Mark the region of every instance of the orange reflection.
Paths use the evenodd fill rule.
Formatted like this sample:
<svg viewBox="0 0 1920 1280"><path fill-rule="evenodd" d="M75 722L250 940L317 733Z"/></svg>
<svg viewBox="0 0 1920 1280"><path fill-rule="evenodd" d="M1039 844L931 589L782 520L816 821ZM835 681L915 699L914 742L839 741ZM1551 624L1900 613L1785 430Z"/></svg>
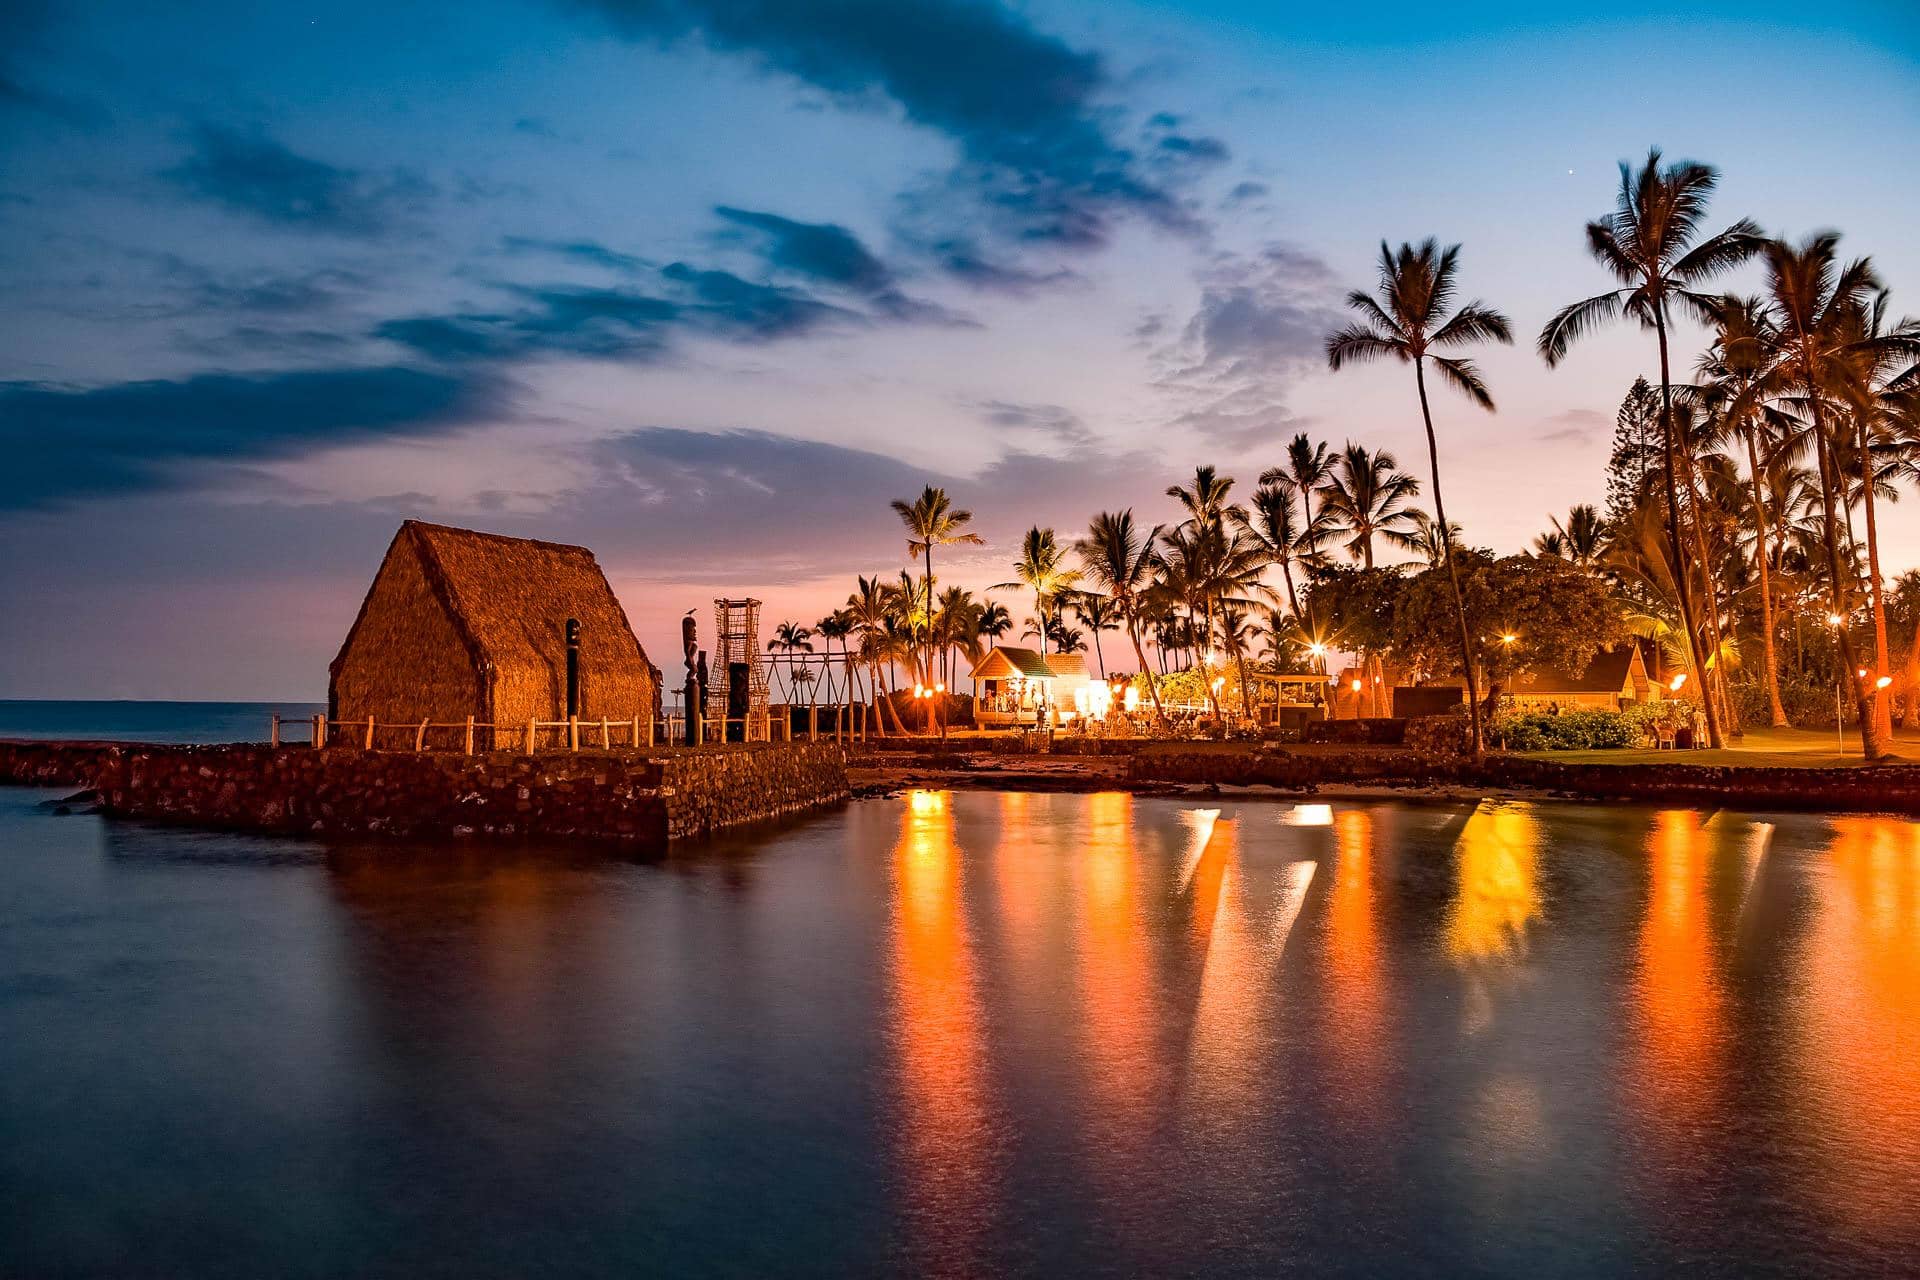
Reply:
<svg viewBox="0 0 1920 1280"><path fill-rule="evenodd" d="M1503 958L1524 947L1527 927L1541 912L1536 876L1540 835L1532 805L1516 804L1482 805L1469 817L1456 842L1456 890L1446 920L1444 942L1448 954L1457 961L1466 962Z"/></svg>
<svg viewBox="0 0 1920 1280"><path fill-rule="evenodd" d="M1634 995L1638 1041L1637 1084L1644 1095L1635 1108L1677 1144L1708 1119L1722 1070L1727 1024L1726 994L1715 966L1715 934L1707 888L1712 863L1711 838L1692 809L1658 812L1648 840L1650 891L1638 948Z"/></svg>
<svg viewBox="0 0 1920 1280"><path fill-rule="evenodd" d="M908 798L901 837L894 851L893 1039L897 1052L903 1116L903 1158L909 1210L920 1222L915 1241L926 1249L931 1270L965 1272L974 1266L990 1226L991 1124L983 1027L962 895L962 857L955 839L949 792L913 791Z"/></svg>
<svg viewBox="0 0 1920 1280"><path fill-rule="evenodd" d="M1250 932L1244 872L1240 864L1238 820L1216 822L1193 879L1192 929L1204 956L1188 1055L1186 1089L1188 1102L1200 1104L1199 1117L1208 1127L1239 1129L1254 1103L1259 1073L1256 1063L1260 1048L1259 1019L1264 1002L1272 993L1261 966L1268 953Z"/></svg>
<svg viewBox="0 0 1920 1280"><path fill-rule="evenodd" d="M1835 818L1818 914L1808 940L1806 997L1797 1065L1821 1123L1821 1140L1814 1149L1827 1182L1821 1198L1856 1228L1911 1226L1914 1198L1920 1194L1920 825L1891 818Z"/></svg>
<svg viewBox="0 0 1920 1280"><path fill-rule="evenodd" d="M1084 851L1075 861L1082 905L1078 954L1090 1103L1086 1111L1092 1147L1137 1152L1150 1136L1152 1102L1161 1086L1163 1066L1154 1044L1157 1011L1141 912L1141 889L1133 837L1133 797L1127 793L1100 793L1087 798L1089 827Z"/></svg>
<svg viewBox="0 0 1920 1280"><path fill-rule="evenodd" d="M1328 1042L1338 1060L1338 1099L1347 1106L1349 1123L1377 1123L1376 1104L1383 1081L1384 1061L1385 978L1374 881L1375 834L1373 813L1365 808L1337 809L1333 818L1335 864L1329 891L1326 943Z"/></svg>

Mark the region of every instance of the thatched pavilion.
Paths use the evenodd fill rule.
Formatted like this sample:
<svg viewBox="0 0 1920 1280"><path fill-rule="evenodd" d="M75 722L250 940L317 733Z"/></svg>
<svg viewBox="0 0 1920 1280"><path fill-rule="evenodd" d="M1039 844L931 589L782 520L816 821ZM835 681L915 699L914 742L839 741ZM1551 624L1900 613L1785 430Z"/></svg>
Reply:
<svg viewBox="0 0 1920 1280"><path fill-rule="evenodd" d="M529 720L558 721L567 716L567 622L578 620L578 714L582 720L650 720L658 715L658 678L591 551L583 547L501 536L408 520L400 526L330 672L329 717L336 721L461 723L470 714L477 723L499 725L501 744Z"/></svg>

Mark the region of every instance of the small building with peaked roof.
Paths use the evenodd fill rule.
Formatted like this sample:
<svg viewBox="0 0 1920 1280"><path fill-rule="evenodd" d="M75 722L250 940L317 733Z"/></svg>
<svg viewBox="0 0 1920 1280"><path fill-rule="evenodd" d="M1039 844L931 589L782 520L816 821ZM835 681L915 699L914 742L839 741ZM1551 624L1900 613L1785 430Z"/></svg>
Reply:
<svg viewBox="0 0 1920 1280"><path fill-rule="evenodd" d="M1075 711L1075 694L1089 687L1090 677L1084 657L1078 654L1042 654L1035 650L1012 646L996 646L980 657L970 672L974 687L975 722L983 727L1037 725L1044 713L1053 718Z"/></svg>
<svg viewBox="0 0 1920 1280"><path fill-rule="evenodd" d="M1567 709L1618 709L1628 704L1659 699L1661 689L1649 674L1639 646L1631 641L1597 652L1584 669L1576 673L1559 668L1540 668L1517 679L1509 694L1516 709L1542 710L1557 706Z"/></svg>
<svg viewBox="0 0 1920 1280"><path fill-rule="evenodd" d="M482 725L498 725L503 746L529 720L556 721L567 715L567 621L579 621L579 714L583 721L653 719L659 712L658 678L592 552L583 547L498 535L407 520L395 535L329 673L329 717L336 721L461 723L469 715Z"/></svg>

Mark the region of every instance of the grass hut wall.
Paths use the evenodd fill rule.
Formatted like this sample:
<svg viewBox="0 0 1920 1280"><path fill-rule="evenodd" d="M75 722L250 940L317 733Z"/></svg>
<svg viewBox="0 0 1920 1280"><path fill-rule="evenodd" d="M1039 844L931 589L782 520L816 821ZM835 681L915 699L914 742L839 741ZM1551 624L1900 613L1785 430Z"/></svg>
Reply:
<svg viewBox="0 0 1920 1280"><path fill-rule="evenodd" d="M585 548L407 521L399 528L329 674L329 716L338 721L461 723L468 714L481 723L501 726L500 744L530 720L564 719L567 708L566 620L579 620L579 714L583 720L653 718L659 711L658 679L592 553Z"/></svg>

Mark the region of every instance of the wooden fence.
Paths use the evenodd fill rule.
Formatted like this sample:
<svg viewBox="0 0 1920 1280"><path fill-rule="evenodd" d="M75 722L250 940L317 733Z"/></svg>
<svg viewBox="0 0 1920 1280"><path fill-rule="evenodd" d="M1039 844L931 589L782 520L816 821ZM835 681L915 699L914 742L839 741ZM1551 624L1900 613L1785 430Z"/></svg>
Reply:
<svg viewBox="0 0 1920 1280"><path fill-rule="evenodd" d="M367 750L458 751L471 756L486 739L476 735L492 732L492 749L533 754L541 750L642 749L687 743L685 715L673 712L664 718L532 720L514 724L482 722L470 716L459 722L380 722L370 716L365 720L335 721L322 714L300 720L271 715L269 742L273 747L306 743L318 748L331 742ZM694 725L694 745L751 742L794 741L791 707L780 713L736 718L700 717ZM866 708L861 707L858 724L836 722L832 736L836 741L866 738ZM807 741L818 740L818 715L809 715Z"/></svg>

